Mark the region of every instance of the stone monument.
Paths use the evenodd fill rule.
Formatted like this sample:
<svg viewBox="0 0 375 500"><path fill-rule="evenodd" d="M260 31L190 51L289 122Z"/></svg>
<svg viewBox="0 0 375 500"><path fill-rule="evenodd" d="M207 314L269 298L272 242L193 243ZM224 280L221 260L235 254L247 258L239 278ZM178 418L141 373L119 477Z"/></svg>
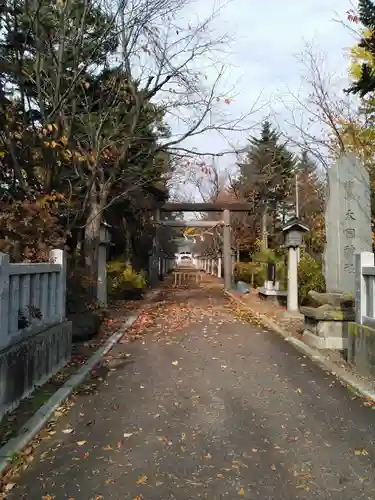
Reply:
<svg viewBox="0 0 375 500"><path fill-rule="evenodd" d="M355 156L345 155L338 159L333 165L328 168L328 199L325 212L326 238L326 243L324 255L324 272L326 284L326 293L320 295L312 290L309 294L312 300L317 303L318 307L302 307L301 311L305 317L305 329L303 335L304 340L309 344L319 348L338 349L347 349L347 323L354 320L355 280L355 266L354 255L360 252L372 250L371 213L370 184L368 172Z"/></svg>

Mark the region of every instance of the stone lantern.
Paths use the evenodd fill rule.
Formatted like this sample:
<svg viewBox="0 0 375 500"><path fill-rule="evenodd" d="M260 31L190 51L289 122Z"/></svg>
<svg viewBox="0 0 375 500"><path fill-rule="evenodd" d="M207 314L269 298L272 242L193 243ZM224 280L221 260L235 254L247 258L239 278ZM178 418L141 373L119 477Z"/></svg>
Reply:
<svg viewBox="0 0 375 500"><path fill-rule="evenodd" d="M284 244L288 249L288 283L287 306L287 312L293 314L298 313L299 309L298 304L298 253L302 243L302 234L309 231L309 227L297 218L294 218L287 223L283 228L284 238Z"/></svg>

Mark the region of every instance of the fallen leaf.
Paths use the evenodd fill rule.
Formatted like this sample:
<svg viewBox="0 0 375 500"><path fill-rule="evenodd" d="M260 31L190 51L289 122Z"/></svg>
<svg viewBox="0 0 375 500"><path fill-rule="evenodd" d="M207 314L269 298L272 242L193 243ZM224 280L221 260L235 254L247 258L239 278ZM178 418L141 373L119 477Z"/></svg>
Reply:
<svg viewBox="0 0 375 500"><path fill-rule="evenodd" d="M145 484L147 482L148 478L146 475L142 475L137 479L136 484Z"/></svg>
<svg viewBox="0 0 375 500"><path fill-rule="evenodd" d="M238 460L234 460L233 462L232 460L232 466L234 467L238 467L236 468L241 467L248 468L248 466L244 463Z"/></svg>
<svg viewBox="0 0 375 500"><path fill-rule="evenodd" d="M178 361L176 361L178 360L174 361L171 363L175 366L179 365L178 364Z"/></svg>
<svg viewBox="0 0 375 500"><path fill-rule="evenodd" d="M354 453L355 455L360 456L367 456L368 454L367 450L363 449L359 450L355 450Z"/></svg>
<svg viewBox="0 0 375 500"><path fill-rule="evenodd" d="M73 429L72 428L68 428L61 431L65 434L69 434L73 432Z"/></svg>
<svg viewBox="0 0 375 500"><path fill-rule="evenodd" d="M132 433L124 433L123 436L124 438L128 438L132 436L134 434Z"/></svg>
<svg viewBox="0 0 375 500"><path fill-rule="evenodd" d="M78 446L82 446L88 442L84 440L80 441L77 441L77 444Z"/></svg>
<svg viewBox="0 0 375 500"><path fill-rule="evenodd" d="M296 391L296 392L301 393L303 392L301 388L298 388Z"/></svg>
<svg viewBox="0 0 375 500"><path fill-rule="evenodd" d="M245 496L245 491L243 487L241 487L239 491L239 495L241 496Z"/></svg>
<svg viewBox="0 0 375 500"><path fill-rule="evenodd" d="M166 436L157 436L157 439L160 441L164 442L168 442L168 437Z"/></svg>
<svg viewBox="0 0 375 500"><path fill-rule="evenodd" d="M9 491L13 489L15 485L15 483L7 483L4 488L4 490L8 492Z"/></svg>
<svg viewBox="0 0 375 500"><path fill-rule="evenodd" d="M309 473L298 473L297 475L298 479L302 480L311 479L312 479L313 476Z"/></svg>
<svg viewBox="0 0 375 500"><path fill-rule="evenodd" d="M276 467L273 463L270 468L274 471L276 471Z"/></svg>

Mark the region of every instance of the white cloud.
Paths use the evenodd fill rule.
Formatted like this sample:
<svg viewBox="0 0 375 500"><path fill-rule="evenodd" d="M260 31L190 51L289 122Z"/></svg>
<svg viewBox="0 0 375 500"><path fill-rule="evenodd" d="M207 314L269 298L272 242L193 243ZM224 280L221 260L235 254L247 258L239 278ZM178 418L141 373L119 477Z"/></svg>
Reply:
<svg viewBox="0 0 375 500"><path fill-rule="evenodd" d="M296 56L303 51L305 43L313 40L322 52L327 54L327 68L345 77L347 70L347 61L344 50L354 43L354 35L337 20L346 20L346 13L352 6L350 0L291 0L284 2L277 0L233 0L221 10L219 18L215 20L217 33L233 33L233 41L230 48L231 54L227 59L229 63L226 83L229 89L236 83L236 91L234 96L228 95L232 103L224 109L234 117L250 108L262 91L264 103L290 88L296 94L299 90L303 69ZM228 140L217 134L211 133L191 138L187 145L215 153L228 149ZM237 145L246 143L246 133L225 134L230 141ZM199 0L199 15L205 15L212 10L212 0ZM220 168L228 168L234 161L233 157L226 157L219 160ZM256 122L269 113L269 109L266 107L252 118ZM195 9L198 4L196 3L190 8Z"/></svg>

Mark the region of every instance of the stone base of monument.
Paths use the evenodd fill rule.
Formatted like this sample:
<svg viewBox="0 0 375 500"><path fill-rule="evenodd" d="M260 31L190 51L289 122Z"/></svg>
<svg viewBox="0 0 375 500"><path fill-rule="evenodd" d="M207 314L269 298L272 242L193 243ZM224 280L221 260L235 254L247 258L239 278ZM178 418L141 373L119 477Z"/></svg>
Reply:
<svg viewBox="0 0 375 500"><path fill-rule="evenodd" d="M347 358L348 362L355 366L355 369L360 373L364 375L370 375L375 376L375 330L367 326L358 324L353 322L348 324L348 353Z"/></svg>
<svg viewBox="0 0 375 500"><path fill-rule="evenodd" d="M287 318L296 319L300 319L300 320L304 319L304 316L301 312L297 311L289 311L287 310L284 312L284 316Z"/></svg>
<svg viewBox="0 0 375 500"><path fill-rule="evenodd" d="M348 323L355 320L354 303L353 298L343 294L319 293L312 291L308 293L312 300L320 304L318 307L301 307L300 311L304 316L304 329L302 337L307 344L318 349L325 349L346 350L348 347Z"/></svg>
<svg viewBox="0 0 375 500"><path fill-rule="evenodd" d="M279 290L279 282L265 281L263 287L258 288L258 293L260 297L266 300L273 301L280 303L285 303L287 298L287 291L283 291Z"/></svg>

